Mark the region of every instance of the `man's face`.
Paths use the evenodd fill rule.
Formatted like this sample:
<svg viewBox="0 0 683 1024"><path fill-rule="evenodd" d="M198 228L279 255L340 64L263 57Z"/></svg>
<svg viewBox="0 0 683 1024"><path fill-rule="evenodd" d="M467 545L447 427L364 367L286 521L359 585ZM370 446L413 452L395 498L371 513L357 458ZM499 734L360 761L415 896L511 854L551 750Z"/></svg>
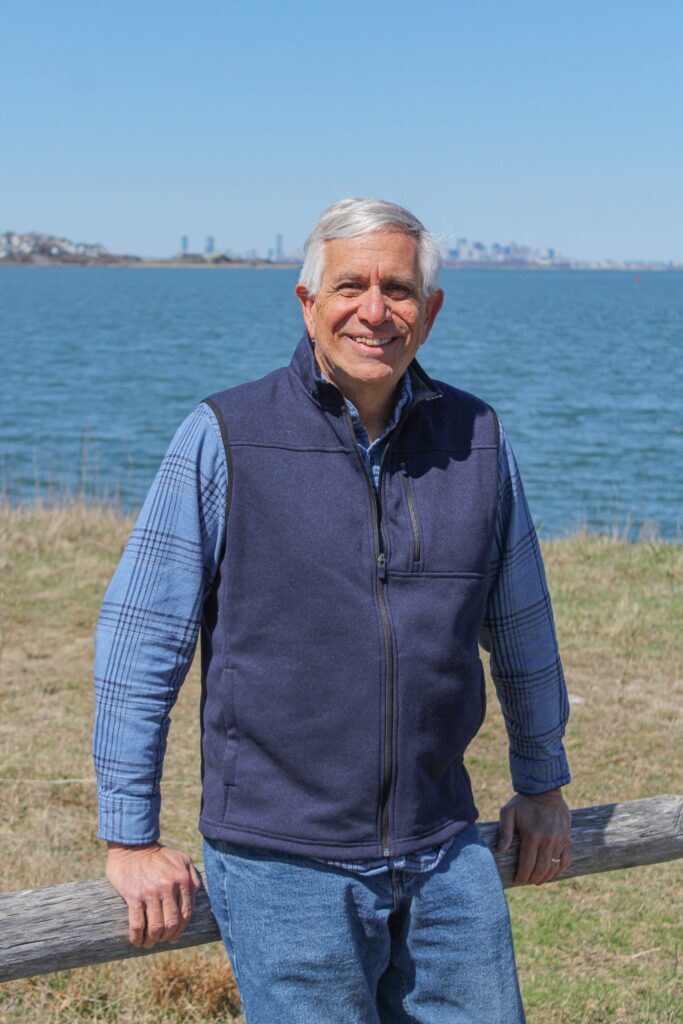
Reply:
<svg viewBox="0 0 683 1024"><path fill-rule="evenodd" d="M424 298L414 237L388 227L360 237L336 239L326 242L326 261L319 293L311 299L301 285L296 289L309 333L315 340L315 354L321 371L350 398L361 389L387 394L396 386L421 345L426 339L443 301L443 292L439 290Z"/></svg>

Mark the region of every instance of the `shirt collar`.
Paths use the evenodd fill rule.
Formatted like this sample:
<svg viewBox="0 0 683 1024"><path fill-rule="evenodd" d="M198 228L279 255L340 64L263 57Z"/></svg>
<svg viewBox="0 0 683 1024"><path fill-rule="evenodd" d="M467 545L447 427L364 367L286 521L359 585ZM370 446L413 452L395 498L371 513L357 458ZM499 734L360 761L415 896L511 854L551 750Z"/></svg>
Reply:
<svg viewBox="0 0 683 1024"><path fill-rule="evenodd" d="M413 389L409 371L407 368L396 390L393 412L390 420L380 436L373 441L372 445L377 445L383 441L397 425L404 409L413 398ZM344 397L344 401L348 409L357 438L367 448L370 444L365 426L356 407L350 399ZM329 379L325 375L318 367L317 372L319 379L329 383Z"/></svg>

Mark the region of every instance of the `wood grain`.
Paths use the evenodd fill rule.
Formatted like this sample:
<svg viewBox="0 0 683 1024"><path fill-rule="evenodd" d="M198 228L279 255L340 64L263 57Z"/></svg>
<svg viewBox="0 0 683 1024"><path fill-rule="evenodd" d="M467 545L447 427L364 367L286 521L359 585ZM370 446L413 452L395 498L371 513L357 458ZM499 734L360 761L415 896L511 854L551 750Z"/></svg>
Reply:
<svg viewBox="0 0 683 1024"><path fill-rule="evenodd" d="M0 895L0 982L77 967L140 956L217 941L219 936L205 890L199 892L193 919L178 943L158 945L148 950L135 948L128 943L127 909L124 902L104 878ZM683 796L664 795L620 804L610 804L579 809L572 812L572 866L560 879L576 876L657 863L683 857ZM517 844L504 855L494 854L503 884L509 887L515 871ZM484 840L493 850L497 833L496 822L479 825Z"/></svg>

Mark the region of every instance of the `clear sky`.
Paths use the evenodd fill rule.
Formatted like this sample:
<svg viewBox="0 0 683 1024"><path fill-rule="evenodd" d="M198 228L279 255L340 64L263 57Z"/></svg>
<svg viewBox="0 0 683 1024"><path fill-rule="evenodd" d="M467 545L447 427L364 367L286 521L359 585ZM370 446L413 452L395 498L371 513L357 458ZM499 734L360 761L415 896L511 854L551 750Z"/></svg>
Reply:
<svg viewBox="0 0 683 1024"><path fill-rule="evenodd" d="M312 222L327 204L346 195L376 195L406 204L439 236L555 247L568 257L683 260L683 3L679 0L497 0L297 2L293 0L181 0L3 0L0 10L0 230L40 230L143 255L171 255L186 233L194 250L212 233L219 248L265 252L282 232L286 251L300 247Z"/></svg>

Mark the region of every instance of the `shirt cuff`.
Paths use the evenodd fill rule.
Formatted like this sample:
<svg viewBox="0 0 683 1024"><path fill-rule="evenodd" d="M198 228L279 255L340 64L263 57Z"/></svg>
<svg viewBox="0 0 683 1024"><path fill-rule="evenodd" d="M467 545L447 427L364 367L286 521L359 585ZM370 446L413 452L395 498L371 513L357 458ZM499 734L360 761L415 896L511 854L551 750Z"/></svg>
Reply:
<svg viewBox="0 0 683 1024"><path fill-rule="evenodd" d="M568 784L571 780L568 762L564 752L552 758L537 761L521 757L510 751L509 758L511 776L514 790L522 795L536 795Z"/></svg>
<svg viewBox="0 0 683 1024"><path fill-rule="evenodd" d="M104 840L132 845L156 842L160 836L159 823L161 799L160 795L151 798L133 797L115 797L99 794L99 826L98 837Z"/></svg>

